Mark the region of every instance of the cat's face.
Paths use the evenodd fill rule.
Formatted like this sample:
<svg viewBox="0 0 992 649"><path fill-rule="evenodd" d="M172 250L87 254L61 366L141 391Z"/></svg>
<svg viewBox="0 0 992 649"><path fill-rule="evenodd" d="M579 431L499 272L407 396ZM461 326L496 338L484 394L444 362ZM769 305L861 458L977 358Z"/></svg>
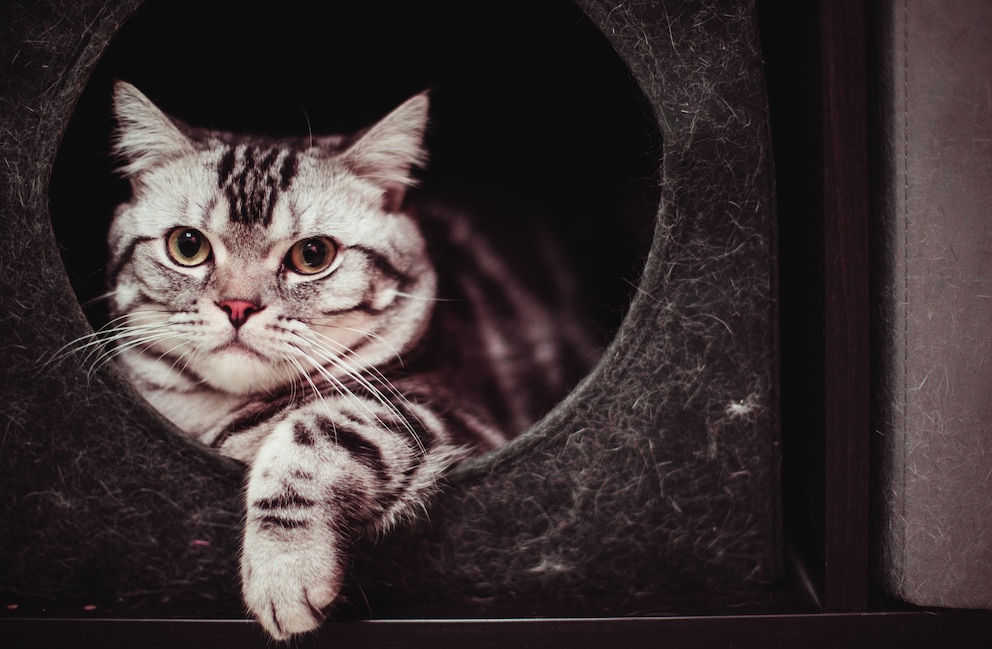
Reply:
<svg viewBox="0 0 992 649"><path fill-rule="evenodd" d="M163 386L187 387L205 383L215 389L236 394L270 391L285 385L324 381L391 360L414 344L426 327L436 282L416 221L398 209L412 168L423 160L421 143L427 117L427 97L414 97L359 137L347 140L338 136L293 142L240 138L182 128L170 120L133 87L119 82L115 90L115 111L119 122L118 149L134 191L131 200L118 208L110 233L112 306L122 328L117 342L124 360L141 379Z"/></svg>

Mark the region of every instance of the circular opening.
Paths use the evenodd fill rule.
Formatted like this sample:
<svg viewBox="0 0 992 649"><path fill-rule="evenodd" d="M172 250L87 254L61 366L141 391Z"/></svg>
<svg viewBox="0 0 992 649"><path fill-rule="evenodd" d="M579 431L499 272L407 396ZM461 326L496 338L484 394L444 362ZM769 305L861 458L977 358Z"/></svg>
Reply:
<svg viewBox="0 0 992 649"><path fill-rule="evenodd" d="M618 327L647 253L658 202L656 172L660 138L646 101L611 45L574 5L567 2L478 4L451 2L317 3L292 0L254 11L234 2L150 1L143 5L112 40L81 97L60 148L51 183L51 214L69 278L94 327L106 318L98 297L104 292L105 238L115 205L126 196L127 184L116 177L107 151L110 128L110 87L116 78L132 82L166 111L192 124L239 132L290 134L350 132L371 124L412 94L430 88L432 95L432 120L427 142L430 160L419 191L457 202L476 218L477 226L506 250L526 251L519 233L536 221L547 225L561 239L605 344Z"/></svg>
<svg viewBox="0 0 992 649"><path fill-rule="evenodd" d="M105 292L106 238L116 205L126 198L129 184L115 175L108 149L112 128L111 89L117 78L131 82L167 112L193 125L239 132L296 135L352 132L375 122L414 93L431 89L431 126L426 143L430 159L418 192L458 203L499 250L526 255L533 250L520 235L537 224L559 237L605 347L622 322L651 244L660 192L656 181L662 142L650 107L623 62L601 32L570 1L477 3L445 2L328 3L289 0L256 11L229 0L205 4L191 0L147 0L123 26L109 44L78 101L59 150L50 184L50 211L68 277L94 329L106 323L107 313L99 298Z"/></svg>
<svg viewBox="0 0 992 649"><path fill-rule="evenodd" d="M193 124L230 130L293 134L345 132L370 124L412 94L431 87L433 95L433 127L428 140L431 162L420 191L460 200L492 238L509 249L525 248L520 226L539 220L560 238L606 342L620 325L651 243L659 196L656 178L661 146L653 114L617 53L575 6L566 2L471 4L398 2L370 7L351 3L326 6L289 0L257 14L230 1L204 8L186 0L148 0L113 39L81 98L64 138L51 183L51 212L67 270L82 303L102 294L106 233L114 208L128 189L113 173L106 147L110 130L110 88L115 77L133 82L167 111ZM723 474L704 461L691 467L708 472L690 485L693 495ZM749 513L722 487L715 492L732 511ZM686 415L690 430L706 432L694 410ZM103 316L98 302L88 314L96 326Z"/></svg>

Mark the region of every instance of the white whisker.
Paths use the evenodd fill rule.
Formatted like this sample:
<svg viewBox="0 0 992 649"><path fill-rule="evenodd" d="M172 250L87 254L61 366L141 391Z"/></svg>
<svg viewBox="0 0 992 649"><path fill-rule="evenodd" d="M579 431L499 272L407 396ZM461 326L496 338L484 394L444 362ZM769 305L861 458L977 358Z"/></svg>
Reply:
<svg viewBox="0 0 992 649"><path fill-rule="evenodd" d="M83 309L87 309L92 306L103 301L108 300L116 294L117 290L115 289L96 296L88 300L81 304Z"/></svg>
<svg viewBox="0 0 992 649"><path fill-rule="evenodd" d="M362 408L379 424L386 427L380 418L363 399L356 395L327 369L326 364L332 365L361 386L390 414L392 418L403 426L414 440L420 439L412 423L408 420L408 416L414 416L412 410L407 414L403 413L375 383L380 384L396 400L408 405L412 405L378 369L370 365L361 368L350 365L341 354L326 348L317 341L297 332L293 332L298 338L306 343L309 349L324 362L319 362L298 345L291 343L340 394L348 397ZM326 341L345 354L360 359L362 358L345 345L329 336L317 332L307 331L315 337ZM421 453L426 453L426 449L418 442Z"/></svg>
<svg viewBox="0 0 992 649"><path fill-rule="evenodd" d="M188 349L177 356L170 367L175 370L179 363L185 359L187 359L183 364L184 369L188 368L190 360L186 358L195 354L195 349ZM172 356L176 350L182 349L184 347L190 347L190 342L187 340L181 340L180 342L159 355L158 360L161 360L169 356Z"/></svg>
<svg viewBox="0 0 992 649"><path fill-rule="evenodd" d="M325 366L299 346L293 343L290 344L313 366L315 371L328 383L332 385L337 392L352 399L356 403L357 403L373 418L378 420L377 416L365 402L356 395L338 378L331 373ZM309 373L305 373L315 390L320 391L313 382ZM347 369L341 368L350 376L352 375ZM332 359L325 359L332 363Z"/></svg>
<svg viewBox="0 0 992 649"><path fill-rule="evenodd" d="M321 391L314 381L310 373L306 371L306 369L297 359L287 356L286 356L284 360L296 369L306 382L312 389L316 397L323 403L329 414L330 414L329 406L327 404ZM294 392L295 390L295 382L294 384Z"/></svg>
<svg viewBox="0 0 992 649"><path fill-rule="evenodd" d="M393 356L402 364L403 360L400 352L391 342L377 333L371 331L338 325L332 323L331 326L341 330L358 334L369 340L378 342L389 349ZM353 350L346 347L332 337L319 332L312 328L308 328L307 332L315 336L323 339L343 350L349 355L361 359L361 357ZM325 325L328 323L309 321L307 325ZM371 363L363 363L367 366L371 366Z"/></svg>
<svg viewBox="0 0 992 649"><path fill-rule="evenodd" d="M278 359L292 374L305 374L302 367L292 358L287 355L283 355ZM296 400L298 387L302 384L302 382L294 381L289 381L288 386L290 389L290 401L292 402ZM322 399L322 394L317 397Z"/></svg>
<svg viewBox="0 0 992 649"><path fill-rule="evenodd" d="M377 371L372 363L368 362L357 352L332 337L311 329L308 333L328 342L348 356L358 359L366 369ZM380 342L387 347L401 365L404 363L403 359L399 351L387 340L375 332L348 327L339 327L345 331L349 331L363 336L370 340L374 340Z"/></svg>
<svg viewBox="0 0 992 649"><path fill-rule="evenodd" d="M393 291L394 295L408 299L417 300L427 302L457 302L462 300L450 298L444 298L432 296L422 296L400 291Z"/></svg>
<svg viewBox="0 0 992 649"><path fill-rule="evenodd" d="M317 351L324 361L329 362L352 378L366 389L381 398L381 393L372 383L361 374L361 369L349 365L342 356L324 348L314 341L308 340L303 336L296 334L307 342L311 348ZM353 352L348 347L328 336L312 332L328 341L342 351L361 360L361 356ZM367 364L363 371L371 372L385 382L385 378L375 368Z"/></svg>
<svg viewBox="0 0 992 649"><path fill-rule="evenodd" d="M143 310L113 318L99 329L70 341L54 353L45 363L60 362L73 355L78 356L83 363L88 365L87 375L91 376L109 362L121 354L132 349L176 337L176 333L162 317L168 312L158 310Z"/></svg>
<svg viewBox="0 0 992 649"><path fill-rule="evenodd" d="M153 343L177 337L174 332L166 330L155 333L142 332L144 335L128 334L133 338L122 344L121 341L126 339L125 335L113 339L114 345L108 349L106 346L94 348L102 351L93 359L93 352L84 357L88 361L92 358L92 364L89 370L91 374L118 356L126 352L139 347L148 346Z"/></svg>
<svg viewBox="0 0 992 649"><path fill-rule="evenodd" d="M363 371L368 372L376 380L388 388L393 396L406 401L401 393L392 386L391 382L382 374L380 370L371 363L365 360L362 355L356 352L342 343L327 335L314 331L310 331L315 336L326 341L348 356L354 357L360 361L363 367ZM347 330L366 335L366 336L378 338L378 335L371 332L348 328ZM323 350L335 358L341 358L343 363L343 358L327 350ZM403 358L394 350L398 361L403 365Z"/></svg>

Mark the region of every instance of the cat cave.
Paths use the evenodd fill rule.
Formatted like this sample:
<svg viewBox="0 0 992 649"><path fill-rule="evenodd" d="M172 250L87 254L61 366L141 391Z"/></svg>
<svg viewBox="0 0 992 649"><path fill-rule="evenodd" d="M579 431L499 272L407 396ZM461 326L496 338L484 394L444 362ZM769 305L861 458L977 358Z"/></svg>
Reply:
<svg viewBox="0 0 992 649"><path fill-rule="evenodd" d="M341 616L468 614L507 617L722 610L760 597L782 572L779 482L776 226L763 71L753 8L749 2L565 3L387 3L383 6L285 2L255 14L232 3L49 1L0 8L3 154L0 352L0 592L12 602L81 602L127 617L242 617L238 574L243 468L189 441L142 400L112 366L96 368L60 349L93 331L99 310L106 230L120 187L106 152L111 84L119 77L131 81L171 112L195 124L245 130L339 132L369 123L415 92L432 89L431 161L420 190L455 195L493 223L493 238L520 252L514 223L536 223L562 237L603 338L603 357L562 402L511 444L457 468L425 518L361 545L347 580Z"/></svg>

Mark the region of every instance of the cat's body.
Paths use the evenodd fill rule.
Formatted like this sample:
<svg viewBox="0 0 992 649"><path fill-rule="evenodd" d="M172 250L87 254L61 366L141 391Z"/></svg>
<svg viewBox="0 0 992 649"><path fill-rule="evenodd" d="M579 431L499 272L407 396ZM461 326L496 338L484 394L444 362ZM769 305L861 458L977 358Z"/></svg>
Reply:
<svg viewBox="0 0 992 649"><path fill-rule="evenodd" d="M249 465L242 572L245 603L275 638L316 628L341 588L350 543L363 535L378 534L425 506L445 470L461 457L493 448L525 429L569 388L591 357L589 342L570 320L575 315L537 300L473 234L464 218L438 211L416 215L403 206L411 169L422 163L428 99L417 95L364 133L293 141L243 137L188 128L166 117L133 87L120 82L115 89L118 147L134 196L118 209L110 234L112 322L102 335L115 341L117 357L140 392L184 432Z"/></svg>

